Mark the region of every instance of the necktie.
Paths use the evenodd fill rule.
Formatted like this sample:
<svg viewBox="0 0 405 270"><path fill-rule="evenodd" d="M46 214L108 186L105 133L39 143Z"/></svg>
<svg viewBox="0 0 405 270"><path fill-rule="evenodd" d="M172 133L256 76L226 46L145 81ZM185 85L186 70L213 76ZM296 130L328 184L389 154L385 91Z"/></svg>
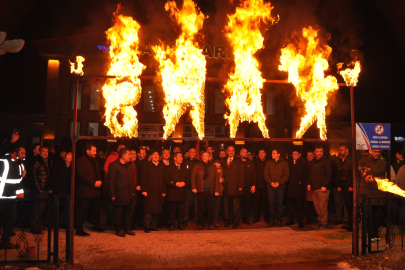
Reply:
<svg viewBox="0 0 405 270"><path fill-rule="evenodd" d="M229 167L232 161L232 158L229 158L228 161L228 167Z"/></svg>
<svg viewBox="0 0 405 270"><path fill-rule="evenodd" d="M180 169L180 165L176 165L178 169L179 171Z"/></svg>

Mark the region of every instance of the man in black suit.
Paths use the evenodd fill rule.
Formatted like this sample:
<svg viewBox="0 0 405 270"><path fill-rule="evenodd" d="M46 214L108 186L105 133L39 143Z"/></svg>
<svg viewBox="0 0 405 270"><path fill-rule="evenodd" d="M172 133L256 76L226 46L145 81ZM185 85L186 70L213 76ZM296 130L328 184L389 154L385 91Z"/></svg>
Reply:
<svg viewBox="0 0 405 270"><path fill-rule="evenodd" d="M89 234L83 230L83 226L84 220L89 204L93 204L93 212L95 215L99 214L100 204L98 198L100 198L100 188L102 184L102 180L99 172L97 160L95 159L97 152L96 146L92 143L87 143L85 147L85 152L83 156L76 161L76 193L75 213L76 215L75 220L76 234L82 236L88 236ZM96 223L100 221L99 217L94 217L94 223L95 231L106 231L100 228L100 224Z"/></svg>
<svg viewBox="0 0 405 270"><path fill-rule="evenodd" d="M230 204L232 201L234 215L232 224L232 228L239 228L240 206L240 197L243 193L244 181L244 174L243 165L241 159L235 157L235 150L234 146L228 146L227 151L228 158L223 159L221 166L224 172L224 208L225 222L224 226L228 228L231 223L230 211Z"/></svg>
<svg viewBox="0 0 405 270"><path fill-rule="evenodd" d="M113 212L114 224L117 236L124 237L127 235L136 235L131 229L132 216L136 201L134 172L130 162L129 150L125 148L119 149L119 158L108 166L108 188L110 197L114 208ZM122 227L122 213L124 216L124 223Z"/></svg>
<svg viewBox="0 0 405 270"><path fill-rule="evenodd" d="M181 152L176 152L173 156L174 162L167 166L165 170L165 174L164 179L166 186L166 194L167 192L166 203L168 204L168 208L169 212L168 219L169 230L174 230L176 211L178 215L178 228L183 231L184 227L185 210L186 200L186 185L190 183L189 172L183 164L183 156Z"/></svg>
<svg viewBox="0 0 405 270"><path fill-rule="evenodd" d="M150 231L158 231L157 227L157 217L159 213L162 213L163 207L163 200L166 195L166 187L163 180L166 167L163 162L159 162L159 154L157 151L153 151L151 155L151 161L146 162L142 168L141 185L141 190L143 197L144 195L143 206L145 215L144 220L144 230L146 233L150 233Z"/></svg>

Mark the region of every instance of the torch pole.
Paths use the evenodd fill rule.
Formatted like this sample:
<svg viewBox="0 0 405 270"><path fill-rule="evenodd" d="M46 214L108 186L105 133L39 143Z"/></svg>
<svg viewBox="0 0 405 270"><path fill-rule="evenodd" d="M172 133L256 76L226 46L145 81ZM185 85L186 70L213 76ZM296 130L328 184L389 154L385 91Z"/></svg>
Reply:
<svg viewBox="0 0 405 270"><path fill-rule="evenodd" d="M353 212L352 229L353 227L352 234L352 255L357 257L359 253L359 244L358 221L358 185L357 181L356 158L355 154L356 148L356 130L355 121L354 100L354 96L353 85L350 88L351 112L351 120L352 142L352 161L353 195Z"/></svg>
<svg viewBox="0 0 405 270"><path fill-rule="evenodd" d="M73 131L72 140L72 153L71 186L70 210L69 238L69 254L68 259L70 264L73 265L74 263L74 230L75 196L75 175L76 153L76 145L77 123L77 117L78 95L80 78L78 75L76 82L76 89L74 97Z"/></svg>

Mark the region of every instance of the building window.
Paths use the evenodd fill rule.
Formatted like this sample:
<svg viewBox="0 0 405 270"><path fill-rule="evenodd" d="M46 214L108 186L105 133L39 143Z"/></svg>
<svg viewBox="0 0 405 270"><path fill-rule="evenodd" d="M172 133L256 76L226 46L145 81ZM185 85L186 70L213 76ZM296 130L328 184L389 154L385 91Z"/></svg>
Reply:
<svg viewBox="0 0 405 270"><path fill-rule="evenodd" d="M147 112L154 112L155 110L155 88L152 86L147 86L143 88L144 104L144 111Z"/></svg>
<svg viewBox="0 0 405 270"><path fill-rule="evenodd" d="M91 136L98 136L99 132L99 123L97 122L91 122L93 123L89 123L88 130L88 135Z"/></svg>
<svg viewBox="0 0 405 270"><path fill-rule="evenodd" d="M268 90L266 93L266 114L269 115L275 115L275 108L274 95L274 91Z"/></svg>
<svg viewBox="0 0 405 270"><path fill-rule="evenodd" d="M79 84L78 97L77 109L80 110L81 110L82 96L82 84ZM72 102L71 105L71 109L74 110L75 95L76 89L76 84L73 84L72 90L71 93L71 98Z"/></svg>
<svg viewBox="0 0 405 270"><path fill-rule="evenodd" d="M80 134L80 123L78 120L76 127L77 128L76 132L76 136L79 136ZM71 121L70 124L70 135L72 139L73 137L73 121Z"/></svg>
<svg viewBox="0 0 405 270"><path fill-rule="evenodd" d="M98 85L92 85L91 91L90 102L90 110L99 110L100 96L100 88L99 90Z"/></svg>
<svg viewBox="0 0 405 270"><path fill-rule="evenodd" d="M216 88L215 91L215 113L218 114L223 114L224 112L225 95L222 92L220 88Z"/></svg>

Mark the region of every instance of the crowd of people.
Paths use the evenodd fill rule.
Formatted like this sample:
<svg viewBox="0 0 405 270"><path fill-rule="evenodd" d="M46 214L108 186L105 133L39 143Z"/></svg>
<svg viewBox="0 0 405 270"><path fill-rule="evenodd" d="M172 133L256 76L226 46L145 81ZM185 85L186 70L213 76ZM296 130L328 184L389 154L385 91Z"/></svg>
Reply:
<svg viewBox="0 0 405 270"><path fill-rule="evenodd" d="M290 159L275 146L271 149L258 147L253 154L243 147L237 152L234 144L217 148L208 145L204 151L193 148L184 151L177 146L159 151L148 147L130 147L124 144L118 144L113 152L108 156L93 143L87 142L81 157L76 160L75 191L75 229L78 236L90 236L84 229L85 221L91 221L93 231L103 232L113 226L117 236L135 235L135 230L142 227L146 234L166 226L170 230L185 230L194 217L199 230L223 227L239 228L240 221L249 226L263 218L268 227L293 226L297 220L299 229L309 225L315 230L327 230L331 224L340 225L348 231L352 231L353 201L353 184L352 157L348 145L340 145L338 156L329 156L322 144L316 145L310 151L302 152L301 148L292 149ZM13 134L12 140L2 145L4 155L0 163L0 171L3 180L0 190L0 210L4 218L2 238L0 248L14 248L10 241L17 218L16 209L16 198L33 198L30 221L31 233L42 234L49 196L66 195L71 194L72 152L62 151L57 157L49 158L49 148L36 144L28 151L18 143L18 134ZM386 178L387 163L380 150L364 151L358 163L359 193L371 196L383 196L378 189L373 177ZM393 163L391 176L398 183L404 183L403 152L398 152L397 162ZM331 223L329 198L333 198L335 209L335 219ZM66 218L61 214L60 225L67 227ZM66 211L67 206L61 203L61 211Z"/></svg>

